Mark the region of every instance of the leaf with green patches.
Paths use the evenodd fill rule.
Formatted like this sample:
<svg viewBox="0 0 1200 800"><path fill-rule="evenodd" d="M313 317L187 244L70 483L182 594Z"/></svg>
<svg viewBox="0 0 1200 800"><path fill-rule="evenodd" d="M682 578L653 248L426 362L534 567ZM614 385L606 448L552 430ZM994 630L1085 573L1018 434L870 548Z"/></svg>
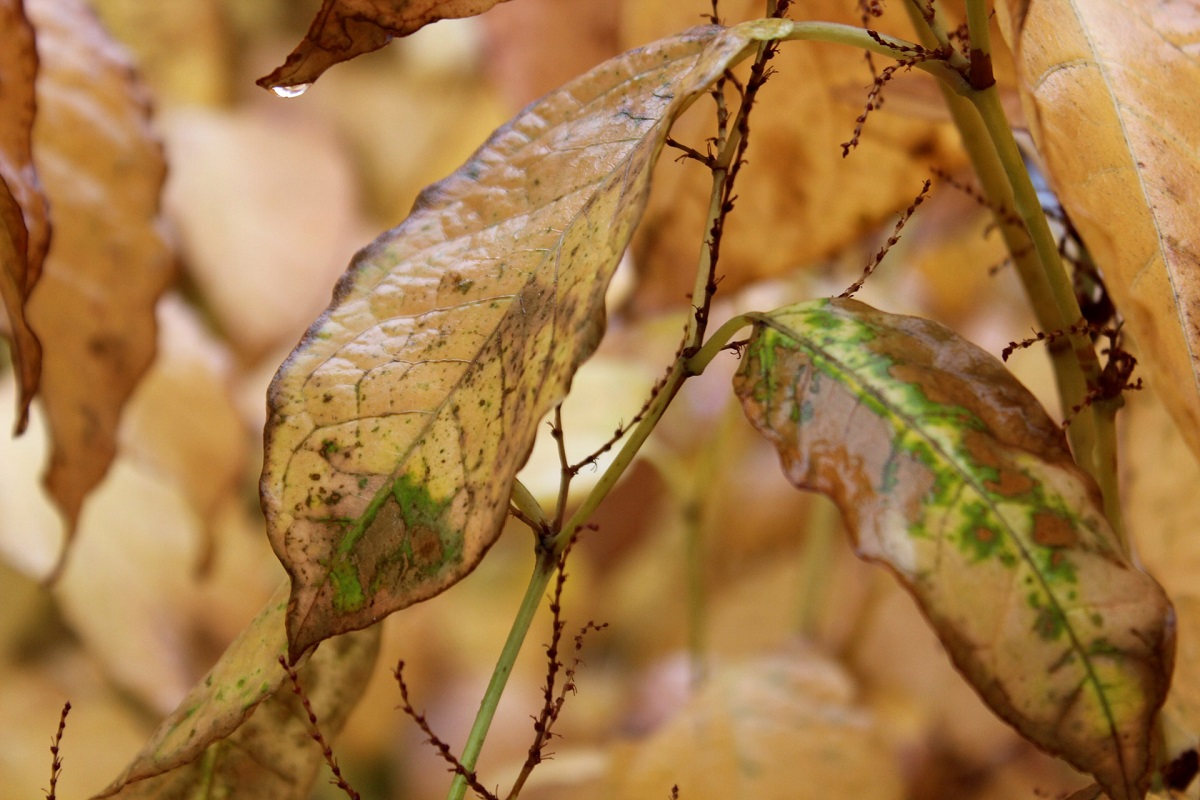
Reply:
<svg viewBox="0 0 1200 800"><path fill-rule="evenodd" d="M532 105L496 133L457 173L423 192L409 218L359 254L335 291L333 302L281 368L270 388L262 498L272 544L294 580L287 627L293 657L328 635L372 625L388 613L435 595L460 579L476 565L501 530L514 477L530 451L541 418L565 396L576 368L596 349L604 329L604 292L645 206L652 171L672 121L758 42L789 33L788 22L774 19L727 29L704 27L613 59Z"/></svg>
<svg viewBox="0 0 1200 800"><path fill-rule="evenodd" d="M996 712L1036 744L1095 776L1113 798L1140 797L1148 784L1153 722L1167 692L1173 659L1173 612L1158 583L1132 566L1103 516L1095 483L1074 465L1061 430L997 360L934 322L882 313L853 300L821 300L788 307L758 317L734 386L753 425L778 448L785 473L794 485L828 494L840 507L862 557L887 564L918 602L961 672Z"/></svg>
<svg viewBox="0 0 1200 800"><path fill-rule="evenodd" d="M95 797L125 800L191 796L201 787L208 787L206 797L305 798L325 758L311 740L307 716L277 659L287 651L284 628L287 588L285 584L239 636L205 678L194 687L115 782ZM325 737L331 737L344 725L366 686L378 654L381 631L379 627L335 639L313 653L297 671Z"/></svg>

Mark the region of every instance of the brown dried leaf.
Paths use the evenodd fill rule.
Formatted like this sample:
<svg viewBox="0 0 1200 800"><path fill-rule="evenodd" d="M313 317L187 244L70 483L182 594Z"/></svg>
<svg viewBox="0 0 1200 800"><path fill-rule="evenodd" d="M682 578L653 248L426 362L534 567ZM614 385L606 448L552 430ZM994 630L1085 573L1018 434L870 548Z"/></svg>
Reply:
<svg viewBox="0 0 1200 800"><path fill-rule="evenodd" d="M200 787L208 787L209 796L240 796L271 799L304 799L324 759L309 737L309 721L277 659L287 651L283 625L287 587L282 585L263 610L166 720L126 770L96 798L114 797L126 800L190 796ZM298 672L325 736L332 736L342 727L365 687L378 653L381 627L340 637L316 651Z"/></svg>
<svg viewBox="0 0 1200 800"><path fill-rule="evenodd" d="M651 172L672 120L757 41L787 35L791 24L778 20L726 29L704 27L614 59L536 103L499 131L457 173L422 193L410 218L360 253L335 290L334 302L281 368L269 392L267 447L261 490L271 542L294 580L288 627L293 657L328 635L373 624L388 613L433 596L471 572L498 535L507 513L513 477L529 453L542 417L565 396L574 372L596 348L604 327L604 292L644 207Z"/></svg>
<svg viewBox="0 0 1200 800"><path fill-rule="evenodd" d="M28 419L28 407L38 388L41 371L41 346L26 317L25 306L31 291L39 278L49 241L49 218L46 200L39 185L32 157L32 130L36 111L35 86L38 64L33 29L26 18L21 0L0 0L0 292L7 315L8 333L12 340L20 390L15 431L19 434L25 429Z"/></svg>
<svg viewBox="0 0 1200 800"><path fill-rule="evenodd" d="M37 32L42 71L38 83L39 114L34 134L40 174L55 212L55 239L38 286L27 307L30 321L45 346L42 396L55 447L44 479L73 532L85 496L100 481L114 456L117 421L122 407L151 361L155 345L154 304L173 276L173 258L160 227L158 204L164 173L163 158L149 125L149 103L132 72L125 54L107 37L83 0L29 0L28 11Z"/></svg>
<svg viewBox="0 0 1200 800"><path fill-rule="evenodd" d="M1103 274L1106 284L1142 351L1142 363L1194 453L1200 456L1200 234L1195 208L1200 207L1200 65L1200 8L1186 0L1138 3L1109 0L1093 2L1008 0L997 4L1006 21L1005 30L1016 59L1027 116L1055 191Z"/></svg>
<svg viewBox="0 0 1200 800"><path fill-rule="evenodd" d="M996 359L930 320L881 313L854 300L821 300L791 306L759 317L734 386L751 421L779 450L785 473L796 486L826 493L838 504L863 557L886 564L920 604L956 666L997 713L1037 745L1092 773L1115 800L1142 797L1149 782L1154 724L1170 683L1174 641L1173 612L1160 586L1129 563L1104 517L1095 484L1073 463L1061 430Z"/></svg>
<svg viewBox="0 0 1200 800"><path fill-rule="evenodd" d="M324 0L305 37L279 68L257 81L258 85L275 91L282 96L291 96L301 92L331 66L383 47L394 37L408 35L433 22L443 19L462 18L481 14L502 0Z"/></svg>

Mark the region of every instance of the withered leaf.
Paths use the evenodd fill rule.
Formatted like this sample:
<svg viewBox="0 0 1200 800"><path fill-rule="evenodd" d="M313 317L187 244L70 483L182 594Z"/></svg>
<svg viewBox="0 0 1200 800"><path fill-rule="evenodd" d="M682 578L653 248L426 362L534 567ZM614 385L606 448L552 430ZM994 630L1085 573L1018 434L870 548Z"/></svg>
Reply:
<svg viewBox="0 0 1200 800"><path fill-rule="evenodd" d="M8 321L8 334L11 338L19 386L16 432L21 433L28 423L28 407L37 390L41 372L41 345L26 319L25 304L40 274L49 241L49 218L47 204L38 181L32 157L32 132L35 115L35 80L39 66L33 29L25 15L22 0L0 0L0 291Z"/></svg>
<svg viewBox="0 0 1200 800"><path fill-rule="evenodd" d="M433 22L443 19L462 18L481 14L502 0L323 0L322 5L304 38L279 68L257 81L259 85L285 96L302 91L333 65L379 49L389 43L393 37L406 36Z"/></svg>
<svg viewBox="0 0 1200 800"><path fill-rule="evenodd" d="M1055 192L1086 244L1139 347L1140 361L1195 455L1200 456L1200 230L1195 209L1200 206L1200 67L1195 53L1200 44L1197 10L1191 2L1129 3L1110 0L1082 3L1067 0L1007 1L996 4L1008 23L1004 28L1014 52L1026 114Z"/></svg>
<svg viewBox="0 0 1200 800"><path fill-rule="evenodd" d="M853 300L820 300L783 308L759 318L734 386L753 425L778 448L786 475L794 485L826 493L838 504L864 558L885 563L914 596L956 665L991 708L1033 742L1095 776L1114 799L1140 798L1148 786L1153 722L1167 692L1173 659L1174 630L1171 606L1158 584L1130 564L1103 516L1096 486L1071 460L1062 431L996 359L934 322L882 313Z"/></svg>
<svg viewBox="0 0 1200 800"><path fill-rule="evenodd" d="M410 218L361 252L338 284L332 304L281 368L270 390L262 498L272 544L294 580L288 627L293 657L328 635L373 624L384 615L442 591L473 569L498 534L507 510L513 477L528 455L541 417L565 396L576 368L595 350L604 329L604 291L644 207L652 169L672 120L758 40L784 35L791 23L776 20L726 29L703 27L607 62L526 109L491 138L458 172L421 194Z"/></svg>
<svg viewBox="0 0 1200 800"><path fill-rule="evenodd" d="M199 786L208 787L210 795L299 800L308 796L313 779L324 763L320 749L311 741L308 718L277 659L287 651L284 630L287 588L285 584L227 650L224 655L163 723L125 771L97 797L127 800L191 796ZM316 651L297 672L325 736L332 736L343 726L365 688L378 654L381 627L337 638Z"/></svg>
<svg viewBox="0 0 1200 800"><path fill-rule="evenodd" d="M41 279L27 306L28 317L45 347L41 394L54 445L44 482L67 519L68 537L75 527L85 495L102 479L114 455L116 427L121 408L151 361L155 346L155 302L173 277L173 257L161 229L158 205L165 170L161 150L150 128L150 106L123 51L110 39L82 0L28 0L27 9L36 30L41 67L38 83L38 115L34 137L40 175L55 213L55 236Z"/></svg>

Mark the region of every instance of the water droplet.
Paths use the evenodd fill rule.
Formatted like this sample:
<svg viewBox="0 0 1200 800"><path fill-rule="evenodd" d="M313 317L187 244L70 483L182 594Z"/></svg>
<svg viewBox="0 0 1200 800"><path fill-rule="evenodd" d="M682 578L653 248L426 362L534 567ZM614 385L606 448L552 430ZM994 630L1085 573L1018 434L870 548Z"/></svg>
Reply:
<svg viewBox="0 0 1200 800"><path fill-rule="evenodd" d="M312 84L310 83L303 83L287 86L276 86L272 87L272 91L278 96L282 98L292 98L301 96L307 91Z"/></svg>

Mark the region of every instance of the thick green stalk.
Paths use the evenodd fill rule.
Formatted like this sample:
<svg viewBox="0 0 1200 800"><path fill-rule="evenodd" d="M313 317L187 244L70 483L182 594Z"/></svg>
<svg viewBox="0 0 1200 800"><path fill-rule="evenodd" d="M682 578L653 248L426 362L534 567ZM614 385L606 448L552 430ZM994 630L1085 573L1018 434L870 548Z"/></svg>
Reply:
<svg viewBox="0 0 1200 800"><path fill-rule="evenodd" d="M1081 320L1082 314L1054 238L993 85L982 90L952 91L943 83L941 90L986 195L999 208L1014 208L1024 224L1024 228L1010 224L998 214L996 218L1040 327L1045 331L1063 330ZM1117 483L1115 426L1100 416L1111 413L1109 409L1092 407L1077 413L1067 431L1076 460L1097 482L1103 494L1106 515L1124 544ZM1049 350L1064 415L1082 403L1101 372L1090 338L1081 332L1051 346ZM990 61L990 42L987 30L986 4L981 0L968 0L968 22L973 48ZM915 7L908 5L911 19L926 46L934 46L937 39Z"/></svg>

